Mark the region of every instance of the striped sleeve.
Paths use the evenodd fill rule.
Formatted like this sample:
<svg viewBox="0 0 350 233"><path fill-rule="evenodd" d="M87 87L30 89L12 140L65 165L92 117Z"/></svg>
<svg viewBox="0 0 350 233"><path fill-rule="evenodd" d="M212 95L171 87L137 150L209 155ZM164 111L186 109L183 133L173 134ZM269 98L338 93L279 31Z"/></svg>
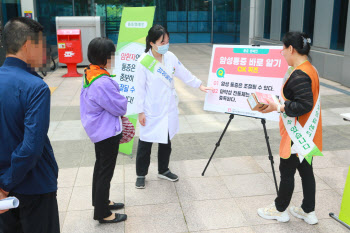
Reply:
<svg viewBox="0 0 350 233"><path fill-rule="evenodd" d="M285 111L288 116L293 117L298 117L303 115L311 111L313 107L313 96L311 84L311 78L305 73L300 70L298 70L293 73L284 89L286 96L290 95L289 100L285 102Z"/></svg>

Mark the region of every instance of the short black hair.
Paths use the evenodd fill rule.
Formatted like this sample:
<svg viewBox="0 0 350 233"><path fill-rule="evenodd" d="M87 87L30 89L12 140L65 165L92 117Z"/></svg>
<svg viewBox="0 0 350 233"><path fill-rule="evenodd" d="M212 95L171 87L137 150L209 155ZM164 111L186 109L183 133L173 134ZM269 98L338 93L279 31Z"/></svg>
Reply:
<svg viewBox="0 0 350 233"><path fill-rule="evenodd" d="M300 32L287 32L284 36L282 40L283 43L286 48L290 47L288 46L293 46L294 49L301 55L307 55L310 59L309 53L311 48L310 44L309 40L308 42L309 37L306 33Z"/></svg>
<svg viewBox="0 0 350 233"><path fill-rule="evenodd" d="M91 64L96 65L105 65L107 64L107 60L111 58L111 56L115 53L116 49L114 44L113 41L107 38L98 37L96 38L95 38L89 43L88 48L88 59Z"/></svg>
<svg viewBox="0 0 350 233"><path fill-rule="evenodd" d="M163 41L164 39L165 34L166 36L167 34L170 39L169 33L167 30L167 29L160 25L156 24L149 29L148 34L146 38L146 47L145 52L148 52L151 48L150 42L155 43L162 35L163 37Z"/></svg>
<svg viewBox="0 0 350 233"><path fill-rule="evenodd" d="M17 17L13 18L8 22L6 24L3 31L3 39L7 54L15 54L19 51L29 38L33 40L37 43L39 42L39 35L44 29L42 25L38 22L32 19L24 17Z"/></svg>

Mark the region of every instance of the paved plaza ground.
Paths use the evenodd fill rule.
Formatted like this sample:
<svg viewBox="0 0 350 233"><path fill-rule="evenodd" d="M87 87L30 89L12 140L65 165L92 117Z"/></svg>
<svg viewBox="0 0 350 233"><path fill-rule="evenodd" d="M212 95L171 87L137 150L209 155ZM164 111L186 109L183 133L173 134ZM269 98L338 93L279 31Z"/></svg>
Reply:
<svg viewBox="0 0 350 233"><path fill-rule="evenodd" d="M276 194L264 136L260 120L235 116L204 178L201 174L229 117L225 114L203 111L205 93L187 86L177 80L176 85L180 100L180 132L172 141L173 152L171 158L170 169L180 177L179 181L175 183L157 179L157 144L153 146L152 161L144 190L135 189L135 160L138 137L137 133L132 156L119 154L110 193L110 200L125 203L125 210L121 211L129 216L125 223L102 225L92 219L93 211L91 204L92 175L95 158L94 146L85 133L80 120L79 101L82 78L61 78L67 70L62 68L48 74L44 79L53 91L51 103L51 118L49 134L59 167L58 198L61 226L62 231L71 233L106 232L148 233L193 232L231 233L236 232L348 232L345 228L329 217L329 212L339 213L343 190L350 163L350 122L345 122L339 114L350 112L350 89L328 80L321 78L321 83L324 157L316 157L313 163L317 186L316 201L316 213L320 221L317 225L311 226L292 216L289 223L279 223L262 219L257 214L257 209L272 204ZM212 47L206 44L177 44L170 47L186 67L206 84L208 76ZM267 121L267 127L276 168L278 172L279 158L278 152L280 136L277 122ZM292 203L297 206L301 205L302 193L300 178L296 173L296 185Z"/></svg>

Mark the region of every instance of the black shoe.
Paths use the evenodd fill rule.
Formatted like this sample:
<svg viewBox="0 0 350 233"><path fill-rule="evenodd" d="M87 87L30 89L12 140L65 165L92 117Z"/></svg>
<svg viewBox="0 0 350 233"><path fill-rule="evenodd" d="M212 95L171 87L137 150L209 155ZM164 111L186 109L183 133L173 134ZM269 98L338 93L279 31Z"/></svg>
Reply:
<svg viewBox="0 0 350 233"><path fill-rule="evenodd" d="M138 189L144 189L145 187L145 177L138 177L136 181L135 187Z"/></svg>
<svg viewBox="0 0 350 233"><path fill-rule="evenodd" d="M178 180L179 179L177 175L172 173L171 172L169 169L168 171L162 174L158 174L158 178L164 179L174 182Z"/></svg>
<svg viewBox="0 0 350 233"><path fill-rule="evenodd" d="M124 221L127 219L127 215L125 214L117 214L116 212L115 217L113 220L99 220L99 223L116 223Z"/></svg>
<svg viewBox="0 0 350 233"><path fill-rule="evenodd" d="M124 208L124 204L122 203L114 203L111 205L109 205L109 209L112 210L118 210Z"/></svg>

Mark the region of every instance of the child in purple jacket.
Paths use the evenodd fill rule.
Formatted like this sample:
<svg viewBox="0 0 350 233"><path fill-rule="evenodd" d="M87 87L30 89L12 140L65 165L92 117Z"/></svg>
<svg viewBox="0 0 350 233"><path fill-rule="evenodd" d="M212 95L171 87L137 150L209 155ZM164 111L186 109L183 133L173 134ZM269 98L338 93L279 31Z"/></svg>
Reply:
<svg viewBox="0 0 350 233"><path fill-rule="evenodd" d="M92 204L94 207L94 219L102 223L115 223L127 220L127 215L123 214L113 213L110 211L124 208L124 203L115 203L109 200L110 182L112 180L119 148L119 143L122 136L122 124L121 117L126 113L127 107L127 99L120 94L118 83L111 79L111 77L106 68L111 68L111 65L115 51L115 46L111 40L104 38L95 38L90 43L88 47L88 58L91 64L85 69L85 75L80 97L80 104L81 120L84 128L90 139L95 145L96 160L94 168L92 190Z"/></svg>

